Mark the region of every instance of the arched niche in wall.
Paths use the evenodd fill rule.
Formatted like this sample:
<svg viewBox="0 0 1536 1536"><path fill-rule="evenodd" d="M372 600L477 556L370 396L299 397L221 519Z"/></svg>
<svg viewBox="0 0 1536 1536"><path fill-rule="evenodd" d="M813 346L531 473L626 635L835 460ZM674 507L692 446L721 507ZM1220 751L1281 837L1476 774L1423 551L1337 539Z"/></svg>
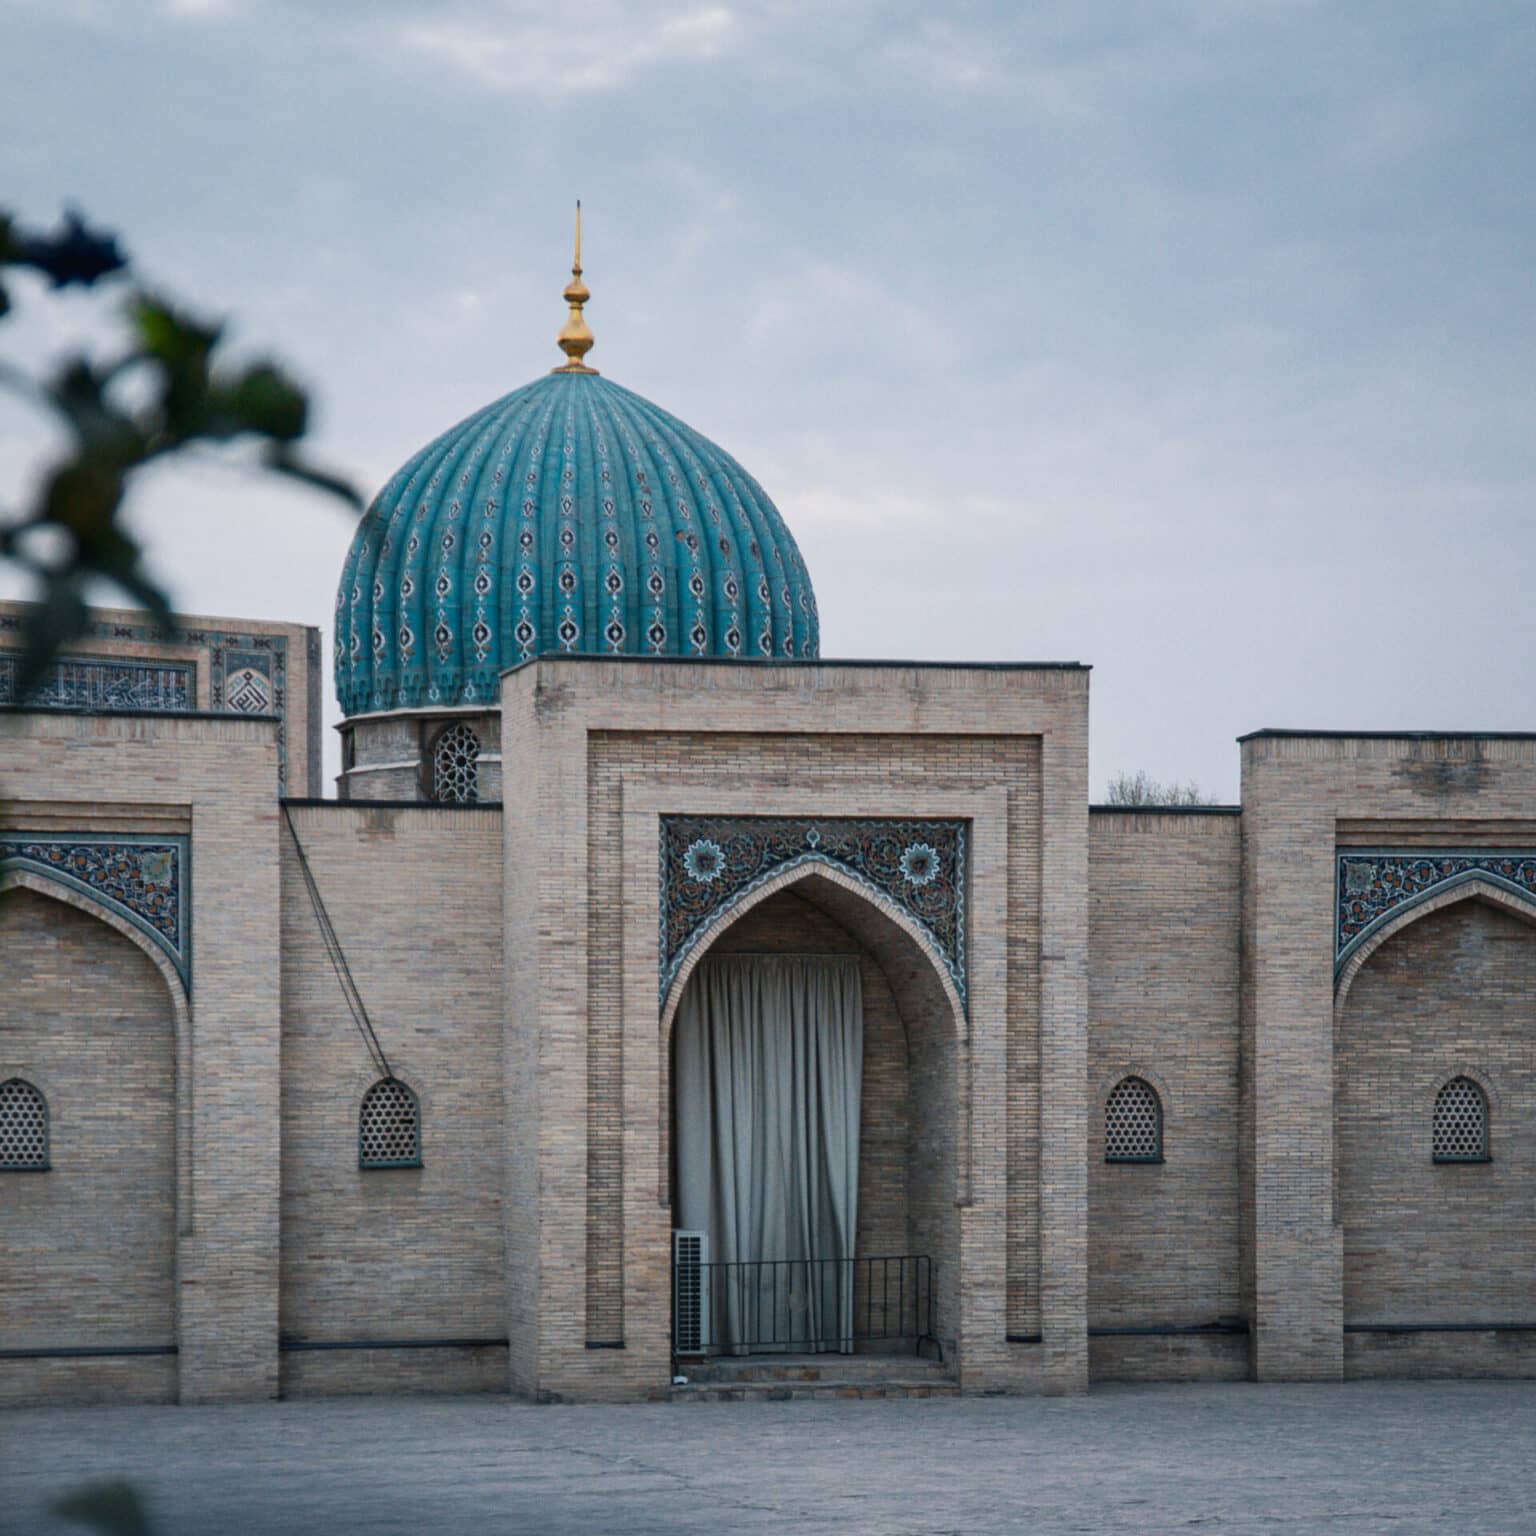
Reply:
<svg viewBox="0 0 1536 1536"><path fill-rule="evenodd" d="M0 900L10 891L25 890L72 908L109 927L146 956L163 981L170 1001L174 1028L175 1092L175 1195L177 1232L189 1236L195 1226L194 1173L192 1162L193 1108L193 1053L191 1001L185 983L163 948L136 926L81 891L34 868L10 868L0 874Z"/></svg>
<svg viewBox="0 0 1536 1536"><path fill-rule="evenodd" d="M1341 974L1335 1013L1333 1078L1333 1213L1341 1234L1345 1323L1462 1327L1482 1318L1526 1321L1518 1305L1534 1254L1520 1217L1530 1172L1518 1140L1500 1141L1501 1126L1518 1124L1529 1112L1528 999L1536 988L1536 912L1526 900L1475 878L1459 883L1393 915L1354 955ZM1492 1119L1495 1160L1435 1157L1436 1097L1449 1082L1471 1080ZM1508 1100L1507 1118L1497 1113L1501 1098Z"/></svg>
<svg viewBox="0 0 1536 1536"><path fill-rule="evenodd" d="M1472 876L1429 893L1424 899L1402 907L1355 950L1340 970L1335 984L1334 1007L1336 1021L1342 1017L1349 994L1358 976L1372 955L1395 936L1426 916L1469 901L1480 901L1507 912L1526 924L1536 927L1536 903L1490 881Z"/></svg>
<svg viewBox="0 0 1536 1536"><path fill-rule="evenodd" d="M0 1344L70 1353L130 1350L163 1355L179 1342L178 1229L187 1212L177 1108L178 1036L185 1037L185 999L157 956L155 943L126 920L41 873L7 868L0 896L0 1076L34 1082L47 1102L47 1170L24 1187L9 1172L1 1199L24 1241L0 1255ZM175 1367L144 1365L132 1389L153 1395L174 1393Z"/></svg>

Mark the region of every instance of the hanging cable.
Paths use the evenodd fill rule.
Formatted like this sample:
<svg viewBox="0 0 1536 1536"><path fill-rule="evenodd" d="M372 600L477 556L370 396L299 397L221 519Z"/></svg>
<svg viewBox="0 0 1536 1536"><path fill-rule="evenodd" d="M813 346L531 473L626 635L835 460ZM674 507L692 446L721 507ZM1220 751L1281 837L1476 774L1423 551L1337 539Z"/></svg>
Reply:
<svg viewBox="0 0 1536 1536"><path fill-rule="evenodd" d="M375 1065L383 1079L393 1082L394 1074L370 1020L366 1008L330 919L287 805L284 804L283 815L293 840L308 893L326 949L354 1022Z"/></svg>

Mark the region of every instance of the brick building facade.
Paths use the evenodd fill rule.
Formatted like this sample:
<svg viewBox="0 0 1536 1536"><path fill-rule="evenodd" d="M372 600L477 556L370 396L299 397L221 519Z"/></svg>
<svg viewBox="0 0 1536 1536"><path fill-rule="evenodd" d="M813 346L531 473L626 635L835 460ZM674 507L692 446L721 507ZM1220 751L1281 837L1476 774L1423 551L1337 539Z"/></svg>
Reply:
<svg viewBox="0 0 1536 1536"><path fill-rule="evenodd" d="M42 689L0 712L0 1298L0 1399L220 1399L341 1391L503 1390L550 1400L664 1397L699 1364L678 1327L676 1017L716 960L855 960L862 1008L856 1195L846 1322L812 1344L898 1376L911 1355L949 1390L1081 1392L1094 1380L1532 1374L1536 1085L1528 1020L1536 958L1536 737L1261 732L1242 740L1242 807L1117 808L1088 805L1089 671L1075 664L840 663L819 658L810 581L773 506L734 461L627 391L595 383L579 348L564 370L475 416L406 465L365 518L339 592L335 662L344 711L339 799L319 799L318 630L196 618L166 639L106 611ZM0 612L0 695L12 677L16 611Z"/></svg>

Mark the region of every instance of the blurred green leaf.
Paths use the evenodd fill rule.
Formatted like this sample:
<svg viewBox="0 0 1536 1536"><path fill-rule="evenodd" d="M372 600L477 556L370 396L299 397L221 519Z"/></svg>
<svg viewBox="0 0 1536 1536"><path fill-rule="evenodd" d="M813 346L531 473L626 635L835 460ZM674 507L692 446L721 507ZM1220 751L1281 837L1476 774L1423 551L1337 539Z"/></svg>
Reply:
<svg viewBox="0 0 1536 1536"><path fill-rule="evenodd" d="M131 323L144 354L176 367L203 366L221 338L222 328L200 322L178 311L168 302L155 295L140 292L131 299L128 308Z"/></svg>
<svg viewBox="0 0 1536 1536"><path fill-rule="evenodd" d="M0 521L0 555L32 573L38 605L29 618L18 694L39 682L64 646L85 631L85 594L93 580L112 583L169 628L172 608L162 585L145 564L144 552L119 520L135 473L147 464L199 444L254 437L266 443L258 462L264 470L304 483L361 510L361 497L344 478L306 462L294 449L309 427L309 398L276 361L262 360L235 369L218 366L224 324L201 319L162 295L140 290L131 296L124 314L127 346L109 364L81 355L67 357L42 381L0 360L0 382L56 413L66 427L73 446L40 480L33 504ZM0 210L0 264L31 265L48 274L56 287L89 283L127 266L113 237L91 229L72 211L53 237L28 233ZM30 552L48 545L31 536L53 531L63 552L50 559ZM6 295L0 289L0 318L6 313Z"/></svg>
<svg viewBox="0 0 1536 1536"><path fill-rule="evenodd" d="M88 286L127 267L127 261L112 233L91 229L76 210L67 209L57 233L50 235L23 231L9 215L0 210L0 264L28 265L46 274L56 289L73 285Z"/></svg>
<svg viewBox="0 0 1536 1536"><path fill-rule="evenodd" d="M244 429L281 442L291 442L303 436L307 422L308 403L304 393L294 385L271 363L262 363L250 367L219 394L229 413Z"/></svg>

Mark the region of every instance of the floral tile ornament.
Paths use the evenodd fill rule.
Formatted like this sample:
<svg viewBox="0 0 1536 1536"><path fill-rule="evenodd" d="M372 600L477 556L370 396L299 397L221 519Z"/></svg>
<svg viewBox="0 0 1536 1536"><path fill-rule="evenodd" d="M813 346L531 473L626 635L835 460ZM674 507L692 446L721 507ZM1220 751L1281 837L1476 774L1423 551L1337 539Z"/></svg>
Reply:
<svg viewBox="0 0 1536 1536"><path fill-rule="evenodd" d="M670 815L661 817L659 858L660 902L659 994L663 1004L676 976L709 925L781 872L817 862L839 870L900 908L935 945L962 1002L968 1008L966 963L968 822L964 820L860 818L711 817Z"/></svg>
<svg viewBox="0 0 1536 1536"><path fill-rule="evenodd" d="M1335 905L1335 967L1336 973L1357 949L1399 912L1441 892L1479 878L1536 907L1536 851L1461 850L1457 851L1348 849L1337 853Z"/></svg>
<svg viewBox="0 0 1536 1536"><path fill-rule="evenodd" d="M180 977L190 988L189 840L183 836L134 837L126 835L87 836L8 833L0 838L0 875L13 870L29 870L92 898L145 934L168 956Z"/></svg>

